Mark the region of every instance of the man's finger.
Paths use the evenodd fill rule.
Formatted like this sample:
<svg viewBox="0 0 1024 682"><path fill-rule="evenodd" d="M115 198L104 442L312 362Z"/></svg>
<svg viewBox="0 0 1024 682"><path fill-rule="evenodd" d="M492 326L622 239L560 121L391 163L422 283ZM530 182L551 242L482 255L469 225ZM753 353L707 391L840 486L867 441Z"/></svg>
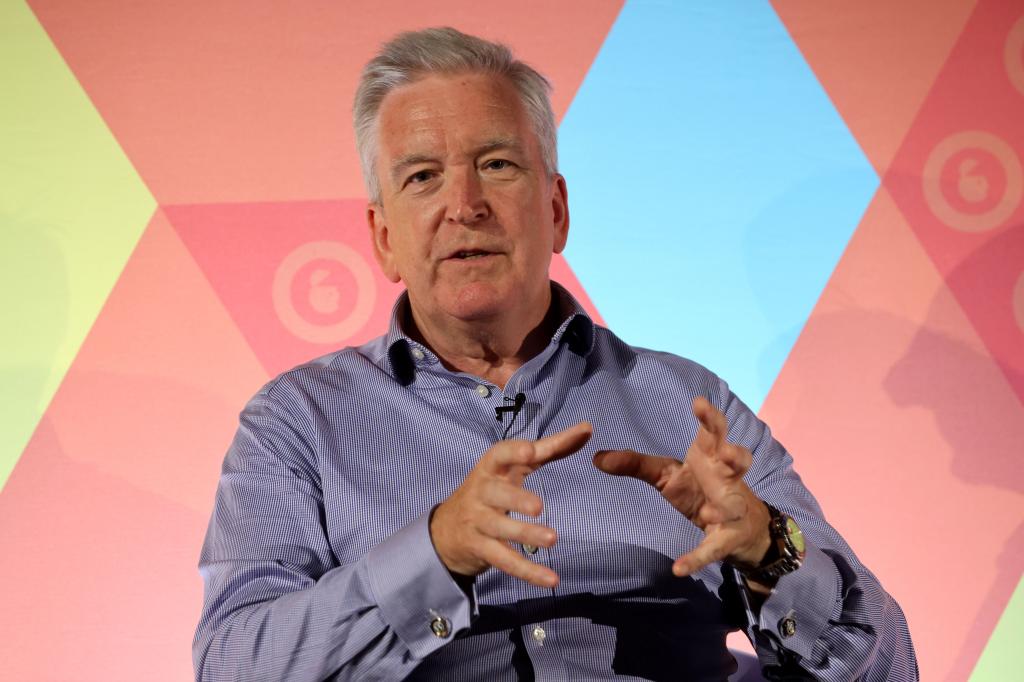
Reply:
<svg viewBox="0 0 1024 682"><path fill-rule="evenodd" d="M629 450L607 450L596 453L594 457L594 465L605 473L622 476L630 476L646 482L657 487L667 469L681 464L677 460L667 457L648 455Z"/></svg>
<svg viewBox="0 0 1024 682"><path fill-rule="evenodd" d="M483 484L480 498L481 502L501 512L513 511L529 516L537 517L543 509L543 501L535 493L513 484L504 478L493 477Z"/></svg>
<svg viewBox="0 0 1024 682"><path fill-rule="evenodd" d="M737 476L742 476L748 471L752 464L752 455L749 450L741 446L726 442L719 452L720 461L727 465Z"/></svg>
<svg viewBox="0 0 1024 682"><path fill-rule="evenodd" d="M511 468L517 466L528 467L535 457L535 443L525 440L505 440L497 443L487 452L478 465L495 473L505 473Z"/></svg>
<svg viewBox="0 0 1024 682"><path fill-rule="evenodd" d="M728 426L727 421L723 413L702 396L699 396L693 400L692 408L694 414L708 432L717 440L724 440L728 434Z"/></svg>
<svg viewBox="0 0 1024 682"><path fill-rule="evenodd" d="M557 460L576 452L588 442L594 429L589 422L582 422L556 433L544 437L534 442L535 450L532 464L535 469L549 462Z"/></svg>
<svg viewBox="0 0 1024 682"><path fill-rule="evenodd" d="M552 588L558 586L559 578L555 572L541 565L528 560L510 548L508 544L495 540L485 540L481 543L480 557L490 565L509 575L524 580L541 588Z"/></svg>
<svg viewBox="0 0 1024 682"><path fill-rule="evenodd" d="M496 474L504 475L514 468L519 467L523 476L547 463L569 455L580 449L591 438L593 427L587 422L582 422L564 430L544 437L536 441L520 440L502 441L494 445L479 463Z"/></svg>
<svg viewBox="0 0 1024 682"><path fill-rule="evenodd" d="M552 547L557 539L557 535L553 529L537 524L526 523L503 515L491 514L477 523L480 532L489 537L502 541L533 545L539 547Z"/></svg>
<svg viewBox="0 0 1024 682"><path fill-rule="evenodd" d="M679 577L684 577L695 573L711 563L724 560L730 553L732 549L729 545L731 534L724 532L709 533L699 545L692 551L678 558L674 563L672 569L674 574Z"/></svg>

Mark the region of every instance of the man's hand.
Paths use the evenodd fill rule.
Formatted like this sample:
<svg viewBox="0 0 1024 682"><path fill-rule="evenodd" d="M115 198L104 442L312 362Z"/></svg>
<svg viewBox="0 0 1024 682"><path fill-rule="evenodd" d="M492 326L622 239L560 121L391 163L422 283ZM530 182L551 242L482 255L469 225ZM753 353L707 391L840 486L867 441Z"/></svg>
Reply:
<svg viewBox="0 0 1024 682"><path fill-rule="evenodd" d="M742 478L751 465L752 457L748 449L727 442L728 425L725 416L702 396L693 401L693 411L701 426L683 461L622 450L598 452L594 458L594 465L608 474L633 476L654 486L670 504L706 533L704 540L691 552L678 558L673 565L673 572L678 576L690 575L712 562L725 560L735 564L753 566L760 564L770 547L769 514L763 502L753 494Z"/></svg>
<svg viewBox="0 0 1024 682"><path fill-rule="evenodd" d="M551 570L527 559L509 546L510 542L546 547L552 547L556 540L555 530L541 525L522 522L509 517L507 512L514 511L534 518L541 513L544 505L538 496L522 487L526 476L544 465L578 451L591 438L592 428L590 423L582 422L570 428L534 441L510 440L498 442L487 451L459 487L435 509L430 521L430 534L437 553L449 571L458 575L475 576L492 566L508 574L541 587L555 587L559 576Z"/></svg>

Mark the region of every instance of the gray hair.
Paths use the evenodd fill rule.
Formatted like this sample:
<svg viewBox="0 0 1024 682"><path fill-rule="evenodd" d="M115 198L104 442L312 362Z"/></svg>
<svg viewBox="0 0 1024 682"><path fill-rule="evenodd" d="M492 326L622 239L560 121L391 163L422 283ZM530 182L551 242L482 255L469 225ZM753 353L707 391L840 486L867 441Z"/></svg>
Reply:
<svg viewBox="0 0 1024 682"><path fill-rule="evenodd" d="M465 34L453 28L445 27L402 33L383 45L379 53L364 68L355 97L353 110L356 144L370 201L379 202L381 198L381 185L375 169L378 146L378 115L382 101L390 91L430 74L450 74L466 72L482 72L506 77L514 87L537 135L545 169L550 176L557 172L557 129L549 98L550 83L530 66L515 58L507 46Z"/></svg>

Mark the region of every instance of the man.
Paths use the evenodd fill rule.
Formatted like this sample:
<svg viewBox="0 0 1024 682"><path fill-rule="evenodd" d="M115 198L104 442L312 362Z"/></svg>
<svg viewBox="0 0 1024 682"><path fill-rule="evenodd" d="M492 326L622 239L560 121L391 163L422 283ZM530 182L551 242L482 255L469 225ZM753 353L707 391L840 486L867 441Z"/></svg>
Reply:
<svg viewBox="0 0 1024 682"><path fill-rule="evenodd" d="M197 680L449 679L725 679L737 666L724 644L729 630L746 629L769 676L830 679L916 679L916 663L902 612L829 525L768 429L712 373L684 359L628 346L591 321L566 291L548 280L549 259L566 245L569 224L566 182L557 172L554 123L543 78L500 46L446 28L397 36L366 68L355 103L357 138L371 200L367 214L377 260L388 278L406 285L386 337L312 361L270 382L247 406L227 457L201 562L207 595L194 649Z"/></svg>

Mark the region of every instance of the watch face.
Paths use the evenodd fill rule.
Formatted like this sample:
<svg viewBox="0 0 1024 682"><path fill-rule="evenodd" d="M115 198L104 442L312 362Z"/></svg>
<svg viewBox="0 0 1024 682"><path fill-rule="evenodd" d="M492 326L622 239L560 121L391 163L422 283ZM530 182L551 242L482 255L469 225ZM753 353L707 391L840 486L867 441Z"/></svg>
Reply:
<svg viewBox="0 0 1024 682"><path fill-rule="evenodd" d="M804 537L799 527L793 519L787 516L786 519L786 530L790 540L797 551L802 557L805 552L806 546Z"/></svg>

